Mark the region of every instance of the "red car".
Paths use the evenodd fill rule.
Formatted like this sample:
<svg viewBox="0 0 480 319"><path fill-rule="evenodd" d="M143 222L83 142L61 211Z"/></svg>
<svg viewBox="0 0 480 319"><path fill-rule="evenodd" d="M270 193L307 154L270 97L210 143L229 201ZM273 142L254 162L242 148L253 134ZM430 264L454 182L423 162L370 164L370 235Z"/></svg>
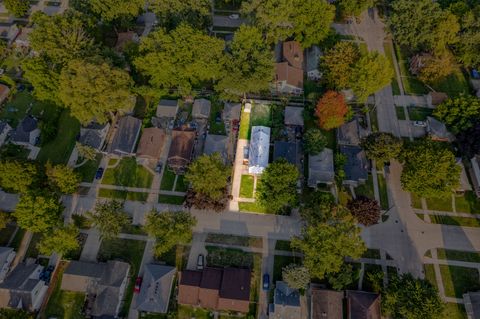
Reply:
<svg viewBox="0 0 480 319"><path fill-rule="evenodd" d="M137 277L136 282L135 280L134 293L138 293L140 292L140 288L142 283L142 277Z"/></svg>

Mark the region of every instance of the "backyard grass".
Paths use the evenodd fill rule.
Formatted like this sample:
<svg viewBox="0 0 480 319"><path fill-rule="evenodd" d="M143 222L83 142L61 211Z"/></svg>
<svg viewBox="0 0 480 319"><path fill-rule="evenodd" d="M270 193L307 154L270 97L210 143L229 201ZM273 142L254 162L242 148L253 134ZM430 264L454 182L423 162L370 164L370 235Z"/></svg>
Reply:
<svg viewBox="0 0 480 319"><path fill-rule="evenodd" d="M478 214L480 214L480 202L476 196L473 191L467 191L464 195L455 197L455 201L456 211L459 212Z"/></svg>
<svg viewBox="0 0 480 319"><path fill-rule="evenodd" d="M442 313L441 318L446 319L467 319L467 316L465 308L462 304L452 303L447 303L444 305L444 309Z"/></svg>
<svg viewBox="0 0 480 319"><path fill-rule="evenodd" d="M378 184L379 188L380 204L382 209L386 210L389 208L388 195L387 186L386 181L384 176L380 174L377 174Z"/></svg>
<svg viewBox="0 0 480 319"><path fill-rule="evenodd" d="M438 248L437 253L438 259L444 259L461 261L472 262L480 263L480 252L471 252L454 250L450 250L442 248Z"/></svg>
<svg viewBox="0 0 480 319"><path fill-rule="evenodd" d="M148 193L138 192L131 192L120 190L116 190L110 189L100 188L98 194L99 197L108 198L118 199L122 200L139 201L144 202L146 201L148 197Z"/></svg>
<svg viewBox="0 0 480 319"><path fill-rule="evenodd" d="M457 266L447 265L440 265L439 264L445 290L445 296L450 297L462 298L463 294L469 291L476 291L480 288L479 273L477 269Z"/></svg>
<svg viewBox="0 0 480 319"><path fill-rule="evenodd" d="M181 305L179 305L178 308L177 318L180 319L189 319L193 318L200 319L209 319L214 317L210 315L210 311L199 308L195 308L187 306Z"/></svg>
<svg viewBox="0 0 480 319"><path fill-rule="evenodd" d="M397 81L397 75L394 67L393 54L394 54L393 50L393 46L391 42L387 42L389 43L384 43L384 48L385 54L390 63L392 70L395 70L394 74L392 78L391 84L394 96L395 95L400 95L400 90L399 85Z"/></svg>
<svg viewBox="0 0 480 319"><path fill-rule="evenodd" d="M104 176L102 180L102 184L109 185L116 185L128 187L149 188L151 184L153 177L151 173L141 165L137 165L135 158L129 157L127 158L123 158L117 166L113 168L109 168L105 171Z"/></svg>
<svg viewBox="0 0 480 319"><path fill-rule="evenodd" d="M209 134L225 135L226 133L225 125L222 119L220 122L216 122L217 117L221 117L221 113L224 107L224 104L219 100L215 98L213 99L212 100L211 109L209 121L210 128L209 129Z"/></svg>
<svg viewBox="0 0 480 319"><path fill-rule="evenodd" d="M282 280L282 269L287 266L291 264L301 264L302 262L300 258L292 256L285 256L275 255L274 258L274 268L272 277L272 281L275 283L277 281Z"/></svg>
<svg viewBox="0 0 480 319"><path fill-rule="evenodd" d="M127 262L131 265L129 276L130 276L129 284L126 288L125 297L125 301L119 315L124 317L128 312L133 294L133 287L135 283L135 278L137 275L139 270L145 247L145 242L143 241L124 239L116 238L114 239L104 239L101 244L97 258L101 261L105 262L105 261L117 259Z"/></svg>
<svg viewBox="0 0 480 319"><path fill-rule="evenodd" d="M430 282L433 286L438 288L437 285L435 273L434 266L433 264L424 264L425 279Z"/></svg>
<svg viewBox="0 0 480 319"><path fill-rule="evenodd" d="M180 192L185 192L188 190L189 184L186 180L185 181L184 175L177 175L177 181L175 187L175 191Z"/></svg>
<svg viewBox="0 0 480 319"><path fill-rule="evenodd" d="M427 118L427 116L431 116L433 112L433 109L420 107L413 107L409 106L408 109L407 107L410 120L415 121L425 121Z"/></svg>
<svg viewBox="0 0 480 319"><path fill-rule="evenodd" d="M100 163L102 156L101 154L97 154L95 158L95 160L88 160L86 163L79 167L75 168L75 171L80 174L83 182L87 182L89 183L93 181L95 177L96 172Z"/></svg>
<svg viewBox="0 0 480 319"><path fill-rule="evenodd" d="M184 203L185 199L183 196L169 195L158 194L158 202L161 203L177 205L181 205Z"/></svg>
<svg viewBox="0 0 480 319"><path fill-rule="evenodd" d="M470 90L469 85L464 75L459 67L456 67L454 71L450 75L439 81L432 84L432 88L440 92L445 92L449 97L453 97L462 94L468 94Z"/></svg>
<svg viewBox="0 0 480 319"><path fill-rule="evenodd" d="M240 193L240 197L245 198L253 198L254 184L254 177L250 175L242 175L241 178Z"/></svg>
<svg viewBox="0 0 480 319"><path fill-rule="evenodd" d="M421 198L415 194L414 193L410 193L411 197L411 203L413 208L422 209Z"/></svg>
<svg viewBox="0 0 480 319"><path fill-rule="evenodd" d="M31 114L39 118L43 111L43 116L49 116L54 114L58 109L54 104L46 102L42 102L35 100L31 94L25 91L17 94L8 102L4 106L0 113L0 119L7 121L12 127L16 127L21 120L28 114L27 112L30 108L30 114Z"/></svg>
<svg viewBox="0 0 480 319"><path fill-rule="evenodd" d="M396 107L396 111L397 119L400 120L406 120L405 110L403 106L396 106L395 109Z"/></svg>
<svg viewBox="0 0 480 319"><path fill-rule="evenodd" d="M239 135L238 138L241 139L245 139L249 140L250 136L250 121L251 113L244 112L242 111L241 115L239 131Z"/></svg>
<svg viewBox="0 0 480 319"><path fill-rule="evenodd" d="M164 190L171 191L173 188L176 174L166 168L165 169L162 178L160 188L160 190Z"/></svg>
<svg viewBox="0 0 480 319"><path fill-rule="evenodd" d="M355 188L355 193L358 197L359 195L364 196L373 199L375 198L374 193L373 183L373 179L371 174L369 174L368 177L367 182L366 180L365 184L360 185Z"/></svg>
<svg viewBox="0 0 480 319"><path fill-rule="evenodd" d="M479 219L475 218L461 217L453 216L431 215L430 216L431 222L435 224L454 225L458 226L471 227L480 227L480 223Z"/></svg>
<svg viewBox="0 0 480 319"><path fill-rule="evenodd" d="M427 207L429 210L440 211L444 211L449 212L453 211L452 204L452 200L451 196L446 196L446 197L430 199L428 198L426 199Z"/></svg>
<svg viewBox="0 0 480 319"><path fill-rule="evenodd" d="M254 253L246 252L240 249L232 248L226 248L214 246L206 245L205 247L207 251L206 262L208 266L215 267L245 267L251 269L254 265Z"/></svg>
<svg viewBox="0 0 480 319"><path fill-rule="evenodd" d="M252 203L248 202L240 202L238 203L239 207L239 210L242 211L258 213L264 213L262 214L268 213L266 208L255 202Z"/></svg>
<svg viewBox="0 0 480 319"><path fill-rule="evenodd" d="M76 137L80 131L80 124L77 119L71 116L68 110L66 109L62 111L59 119L57 133L56 137L52 141L41 147L37 160L42 163L49 161L53 164L66 164L75 145Z"/></svg>
<svg viewBox="0 0 480 319"><path fill-rule="evenodd" d="M272 123L272 119L271 112L272 108L269 104L265 104L256 103L252 105L251 116L251 126L264 126L271 127Z"/></svg>

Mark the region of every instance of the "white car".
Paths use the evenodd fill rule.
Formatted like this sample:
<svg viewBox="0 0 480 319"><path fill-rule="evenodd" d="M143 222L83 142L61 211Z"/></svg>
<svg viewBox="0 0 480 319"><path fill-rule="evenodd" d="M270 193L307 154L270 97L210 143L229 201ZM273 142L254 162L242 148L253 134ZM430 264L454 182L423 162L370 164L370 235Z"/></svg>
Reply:
<svg viewBox="0 0 480 319"><path fill-rule="evenodd" d="M235 20L239 19L240 15L239 17L239 14L232 14L228 16L230 17L229 18L233 20Z"/></svg>
<svg viewBox="0 0 480 319"><path fill-rule="evenodd" d="M426 123L427 122L421 121L414 121L413 124L413 126L421 127L425 127L427 126Z"/></svg>

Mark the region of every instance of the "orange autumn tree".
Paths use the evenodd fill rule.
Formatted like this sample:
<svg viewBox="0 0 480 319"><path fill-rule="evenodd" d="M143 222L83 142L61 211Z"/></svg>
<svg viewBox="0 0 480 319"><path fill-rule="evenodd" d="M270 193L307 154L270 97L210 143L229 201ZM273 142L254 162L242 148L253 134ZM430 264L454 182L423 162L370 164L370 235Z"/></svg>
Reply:
<svg viewBox="0 0 480 319"><path fill-rule="evenodd" d="M318 101L315 113L319 121L319 125L322 129L329 130L340 126L344 123L345 117L348 112L348 106L345 101L343 95L337 92L330 90L325 93L322 98Z"/></svg>

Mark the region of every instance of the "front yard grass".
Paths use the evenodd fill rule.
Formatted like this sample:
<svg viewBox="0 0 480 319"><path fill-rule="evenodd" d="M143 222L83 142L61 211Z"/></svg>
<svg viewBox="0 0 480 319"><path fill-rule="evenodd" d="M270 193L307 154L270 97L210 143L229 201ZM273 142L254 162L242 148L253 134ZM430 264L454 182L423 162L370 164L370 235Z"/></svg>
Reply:
<svg viewBox="0 0 480 319"><path fill-rule="evenodd" d="M131 157L123 158L117 166L113 168L109 168L105 171L104 176L102 180L102 184L107 185L116 185L128 187L146 188L150 188L152 181L153 177L151 173L141 165L137 165L135 158Z"/></svg>
<svg viewBox="0 0 480 319"><path fill-rule="evenodd" d="M275 255L274 258L274 268L272 276L272 282L276 284L276 281L282 280L282 272L283 268L291 264L302 264L302 260L298 257L290 256L285 256Z"/></svg>
<svg viewBox="0 0 480 319"><path fill-rule="evenodd" d="M400 90L399 85L397 81L397 75L394 67L393 54L393 46L391 42L387 42L389 43L384 43L384 48L385 54L390 63L392 70L395 70L394 74L392 78L391 84L394 96L395 95L400 95Z"/></svg>
<svg viewBox="0 0 480 319"><path fill-rule="evenodd" d="M433 264L424 264L425 278L428 282L429 281L435 288L436 286L438 290L435 273L434 266Z"/></svg>
<svg viewBox="0 0 480 319"><path fill-rule="evenodd" d="M366 180L365 184L360 185L355 188L355 193L358 197L359 195L364 196L373 199L375 198L374 193L373 182L373 178L371 174L369 174L368 177L367 182Z"/></svg>
<svg viewBox="0 0 480 319"><path fill-rule="evenodd" d="M168 195L159 194L158 197L158 202L161 203L177 205L181 205L184 203L185 199L185 197L184 196Z"/></svg>
<svg viewBox="0 0 480 319"><path fill-rule="evenodd" d="M293 251L293 249L291 247L291 243L290 241L282 240L277 240L275 246L275 250L286 251Z"/></svg>
<svg viewBox="0 0 480 319"><path fill-rule="evenodd" d="M175 191L180 192L185 192L188 190L189 184L189 183L185 180L184 175L178 175L177 180L175 187Z"/></svg>
<svg viewBox="0 0 480 319"><path fill-rule="evenodd" d="M440 211L444 211L449 212L453 211L452 204L452 200L451 196L446 196L446 197L430 199L428 198L426 199L427 207L429 210Z"/></svg>
<svg viewBox="0 0 480 319"><path fill-rule="evenodd" d="M444 259L462 261L480 263L480 253L478 252L471 252L454 250L450 250L442 248L438 248L437 253L438 259Z"/></svg>
<svg viewBox="0 0 480 319"><path fill-rule="evenodd" d="M400 120L406 120L405 110L403 106L397 106L395 107L396 111L397 119Z"/></svg>
<svg viewBox="0 0 480 319"><path fill-rule="evenodd" d="M379 290L383 287L383 273L381 265L371 264L365 264L364 267L364 272L362 289L366 291L373 292L377 292L378 294Z"/></svg>
<svg viewBox="0 0 480 319"><path fill-rule="evenodd" d="M462 304L452 303L447 303L444 305L444 309L442 313L442 317L440 318L451 319L467 319L467 316L465 308Z"/></svg>
<svg viewBox="0 0 480 319"><path fill-rule="evenodd" d="M206 257L207 261L207 265L214 267L244 267L252 269L254 265L254 253L246 252L240 249L232 248L226 248L208 245L205 247L208 253Z"/></svg>
<svg viewBox="0 0 480 319"><path fill-rule="evenodd" d="M480 227L480 223L479 219L475 218L461 217L453 216L431 215L430 216L431 222L437 224L452 225L456 226L471 227Z"/></svg>
<svg viewBox="0 0 480 319"><path fill-rule="evenodd" d="M148 193L138 192L131 192L120 190L116 190L110 189L100 188L98 192L98 197L117 199L123 200L138 201L144 202L146 201L148 197Z"/></svg>
<svg viewBox="0 0 480 319"><path fill-rule="evenodd" d="M455 197L455 201L456 211L459 212L469 213L476 214L480 214L480 202L476 196L473 191L467 191L464 195Z"/></svg>
<svg viewBox="0 0 480 319"><path fill-rule="evenodd" d="M165 169L162 178L160 188L160 190L172 191L175 181L175 173L174 173L166 168Z"/></svg>
<svg viewBox="0 0 480 319"><path fill-rule="evenodd" d="M101 154L97 154L95 158L95 160L88 160L86 163L79 167L75 168L75 171L81 175L83 183L84 182L85 182L89 183L93 181L95 177L96 172L100 163L102 156Z"/></svg>
<svg viewBox="0 0 480 319"><path fill-rule="evenodd" d="M253 198L254 184L254 177L250 175L242 175L241 178L240 193L240 197L245 198Z"/></svg>
<svg viewBox="0 0 480 319"><path fill-rule="evenodd" d="M415 194L414 193L410 193L411 197L411 201L412 207L418 209L422 209L422 207L421 198Z"/></svg>
<svg viewBox="0 0 480 319"><path fill-rule="evenodd" d="M242 211L257 213L261 213L264 214L268 213L266 208L255 202L240 202L238 203L239 207L239 210Z"/></svg>
<svg viewBox="0 0 480 319"><path fill-rule="evenodd" d="M388 197L387 184L384 176L380 174L377 174L378 184L379 188L380 204L382 209L387 210L389 207Z"/></svg>
<svg viewBox="0 0 480 319"><path fill-rule="evenodd" d="M364 253L362 256L362 258L379 259L381 259L380 250L376 249L372 249L368 248Z"/></svg>
<svg viewBox="0 0 480 319"><path fill-rule="evenodd" d="M445 296L451 297L462 298L463 294L469 291L476 291L480 288L479 273L477 269L457 266L447 265L439 265L442 277L445 290Z"/></svg>
<svg viewBox="0 0 480 319"><path fill-rule="evenodd" d="M128 313L133 294L133 287L135 283L135 278L138 273L145 248L145 242L143 241L116 238L114 239L104 239L101 244L99 252L97 257L99 260L104 262L110 260L118 259L129 263L131 267L129 275L130 277L129 283L126 288L125 295L125 301L120 312L120 316L126 316Z"/></svg>
<svg viewBox="0 0 480 319"><path fill-rule="evenodd" d="M451 97L457 96L461 94L468 94L470 90L469 85L464 75L459 67L456 67L454 71L448 76L443 79L432 84L432 86L436 91L448 93L446 94Z"/></svg>
<svg viewBox="0 0 480 319"><path fill-rule="evenodd" d="M188 258L190 250L190 246L177 245L171 249L160 256L154 256L155 260L170 266L176 267L179 272L186 268L188 262Z"/></svg>
<svg viewBox="0 0 480 319"><path fill-rule="evenodd" d="M433 109L429 108L419 107L412 107L410 106L407 108L410 120L415 121L425 121L427 118L427 116L431 116L433 112Z"/></svg>
<svg viewBox="0 0 480 319"><path fill-rule="evenodd" d="M226 234L208 233L207 237L204 242L210 243L228 245L232 245L248 247L262 248L263 244L263 241L261 237L257 237L241 236Z"/></svg>

